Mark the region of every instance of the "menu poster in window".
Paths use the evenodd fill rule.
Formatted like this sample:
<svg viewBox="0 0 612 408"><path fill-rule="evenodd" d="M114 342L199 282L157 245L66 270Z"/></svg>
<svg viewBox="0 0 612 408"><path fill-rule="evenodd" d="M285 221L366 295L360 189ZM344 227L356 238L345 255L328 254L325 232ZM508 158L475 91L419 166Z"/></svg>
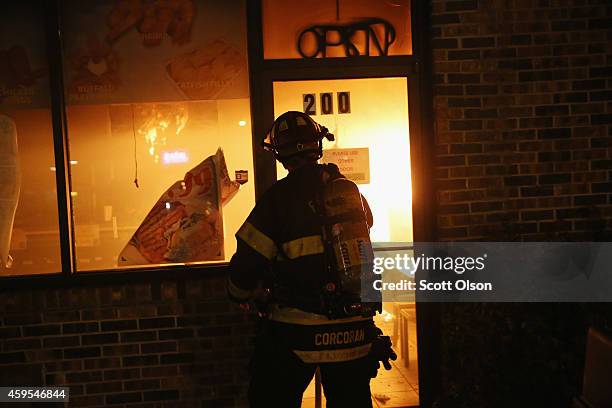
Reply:
<svg viewBox="0 0 612 408"><path fill-rule="evenodd" d="M68 104L116 103L227 99L248 98L248 85L245 5L243 0L216 1L212 0L68 0L63 3L63 19L66 89Z"/></svg>
<svg viewBox="0 0 612 408"><path fill-rule="evenodd" d="M230 181L222 150L218 149L215 155L209 157L188 172L182 180L176 182L161 196L119 256L118 266L167 263L183 263L203 261L219 261L225 259L222 208L237 192L240 186L236 181Z"/></svg>
<svg viewBox="0 0 612 408"><path fill-rule="evenodd" d="M49 87L43 14L41 7L34 7L31 1L10 2L4 1L0 7L0 108L43 108L49 106Z"/></svg>

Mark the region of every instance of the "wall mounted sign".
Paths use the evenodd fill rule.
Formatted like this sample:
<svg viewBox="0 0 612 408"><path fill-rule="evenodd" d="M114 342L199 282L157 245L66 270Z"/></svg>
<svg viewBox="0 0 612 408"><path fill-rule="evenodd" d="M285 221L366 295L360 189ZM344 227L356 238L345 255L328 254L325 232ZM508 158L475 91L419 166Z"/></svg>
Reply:
<svg viewBox="0 0 612 408"><path fill-rule="evenodd" d="M350 92L345 91L336 93L336 104L334 104L333 92L328 92L320 93L318 99L316 93L308 93L302 95L303 108L303 112L309 115L316 115L320 114L324 115L333 114L336 112L339 114L345 114L350 113L351 109L350 104ZM316 110L318 105L320 107L320 111ZM317 104L317 99L319 100L319 104Z"/></svg>
<svg viewBox="0 0 612 408"><path fill-rule="evenodd" d="M337 165L340 171L344 176L358 184L370 184L369 148L363 147L365 148L347 148L327 149L323 150L322 163L333 163Z"/></svg>

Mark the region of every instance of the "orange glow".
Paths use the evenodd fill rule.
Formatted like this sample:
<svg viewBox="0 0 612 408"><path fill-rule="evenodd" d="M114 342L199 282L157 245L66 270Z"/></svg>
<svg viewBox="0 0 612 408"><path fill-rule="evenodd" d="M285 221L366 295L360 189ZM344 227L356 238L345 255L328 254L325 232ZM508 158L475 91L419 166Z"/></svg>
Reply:
<svg viewBox="0 0 612 408"><path fill-rule="evenodd" d="M376 1L368 0L343 0L336 2L332 0L311 0L307 2L301 2L277 0L264 0L262 4L263 20L264 58L269 59L302 58L296 45L303 30L316 25L337 25L342 26L371 18L381 18L387 21L395 28L395 38L388 51L388 55L412 55L411 0ZM366 32L357 31L352 34L351 43L363 55L366 49ZM312 32L305 36L304 50L308 56L316 53L317 43ZM374 34L381 40L385 38L383 30L378 26L372 26L374 33L370 33L370 39L369 43L371 55L378 55L372 35ZM326 57L346 57L346 52L344 46L327 46L326 51ZM328 32L326 38L328 43L338 44L339 33L333 30Z"/></svg>
<svg viewBox="0 0 612 408"><path fill-rule="evenodd" d="M365 147L369 148L370 184L359 184L359 188L370 204L374 217L374 225L371 231L372 240L379 242L411 242L413 238L412 229L412 204L408 116L407 83L406 78L374 78L366 79L330 80L274 82L274 107L276 117L288 110L296 110L303 111L302 94L316 93L316 115L312 115L314 119L328 128L336 137L335 142L324 141L324 149ZM333 114L322 115L320 111L320 93L333 93ZM338 113L337 92L350 92L350 113L342 114ZM277 170L278 178L284 177L288 172L279 164Z"/></svg>
<svg viewBox="0 0 612 408"><path fill-rule="evenodd" d="M138 104L133 106L136 121L142 121L137 131L138 134L144 136L145 142L148 147L148 153L153 159L156 164L160 162L159 148L168 145L168 138L166 131L170 128L174 133L173 137L178 137L187 124L189 118L187 105L178 103L176 104Z"/></svg>
<svg viewBox="0 0 612 408"><path fill-rule="evenodd" d="M80 270L110 269L116 267L117 256L164 191L198 163L214 153L219 146L223 148L230 176L238 169L253 173L250 121L245 121L245 127L235 125L249 115L249 98L227 100L125 105L91 105L71 106L67 107L69 131L71 136L71 154L78 158L80 165L72 167L72 183L74 190L79 192L74 209L76 229L77 265ZM235 251L236 241L234 235L254 205L254 183L246 183L229 203L223 207L223 218L226 261ZM164 165L164 152L170 155L172 166ZM134 185L135 171L138 163L139 188ZM145 135L150 143L144 143ZM188 160L182 160L183 154Z"/></svg>
<svg viewBox="0 0 612 408"><path fill-rule="evenodd" d="M21 173L20 196L13 226L10 254L14 260L11 269L1 269L0 275L21 275L54 273L61 270L59 240L59 227L55 175L53 138L51 113L49 109L2 109L0 113L7 115L15 121Z"/></svg>

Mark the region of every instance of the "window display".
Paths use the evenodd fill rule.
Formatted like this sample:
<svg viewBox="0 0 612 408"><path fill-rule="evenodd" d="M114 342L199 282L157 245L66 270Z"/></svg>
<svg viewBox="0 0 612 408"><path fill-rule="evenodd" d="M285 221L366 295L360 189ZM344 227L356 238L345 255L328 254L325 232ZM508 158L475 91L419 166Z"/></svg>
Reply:
<svg viewBox="0 0 612 408"><path fill-rule="evenodd" d="M254 202L253 183L241 185L233 181L237 172L253 173L247 62L245 5L243 1L217 2L209 0L188 0L173 2L138 2L98 0L85 3L71 0L63 8L67 115L71 160L76 163L72 168L72 198L75 226L75 241L78 271L193 262L226 261L235 248L234 234Z"/></svg>

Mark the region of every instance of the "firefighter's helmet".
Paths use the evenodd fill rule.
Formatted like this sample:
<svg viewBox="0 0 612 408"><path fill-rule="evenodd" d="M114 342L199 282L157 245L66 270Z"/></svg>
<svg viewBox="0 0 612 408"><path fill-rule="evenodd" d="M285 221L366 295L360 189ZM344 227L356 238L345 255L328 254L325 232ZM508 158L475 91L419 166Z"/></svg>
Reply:
<svg viewBox="0 0 612 408"><path fill-rule="evenodd" d="M322 139L325 138L330 141L334 141L334 135L330 133L327 128L314 121L311 117L304 113L296 111L288 111L279 116L274 122L270 130L267 134L262 144L265 150L272 151L276 159L282 162L294 156L301 155L309 155L318 160L322 155Z"/></svg>

